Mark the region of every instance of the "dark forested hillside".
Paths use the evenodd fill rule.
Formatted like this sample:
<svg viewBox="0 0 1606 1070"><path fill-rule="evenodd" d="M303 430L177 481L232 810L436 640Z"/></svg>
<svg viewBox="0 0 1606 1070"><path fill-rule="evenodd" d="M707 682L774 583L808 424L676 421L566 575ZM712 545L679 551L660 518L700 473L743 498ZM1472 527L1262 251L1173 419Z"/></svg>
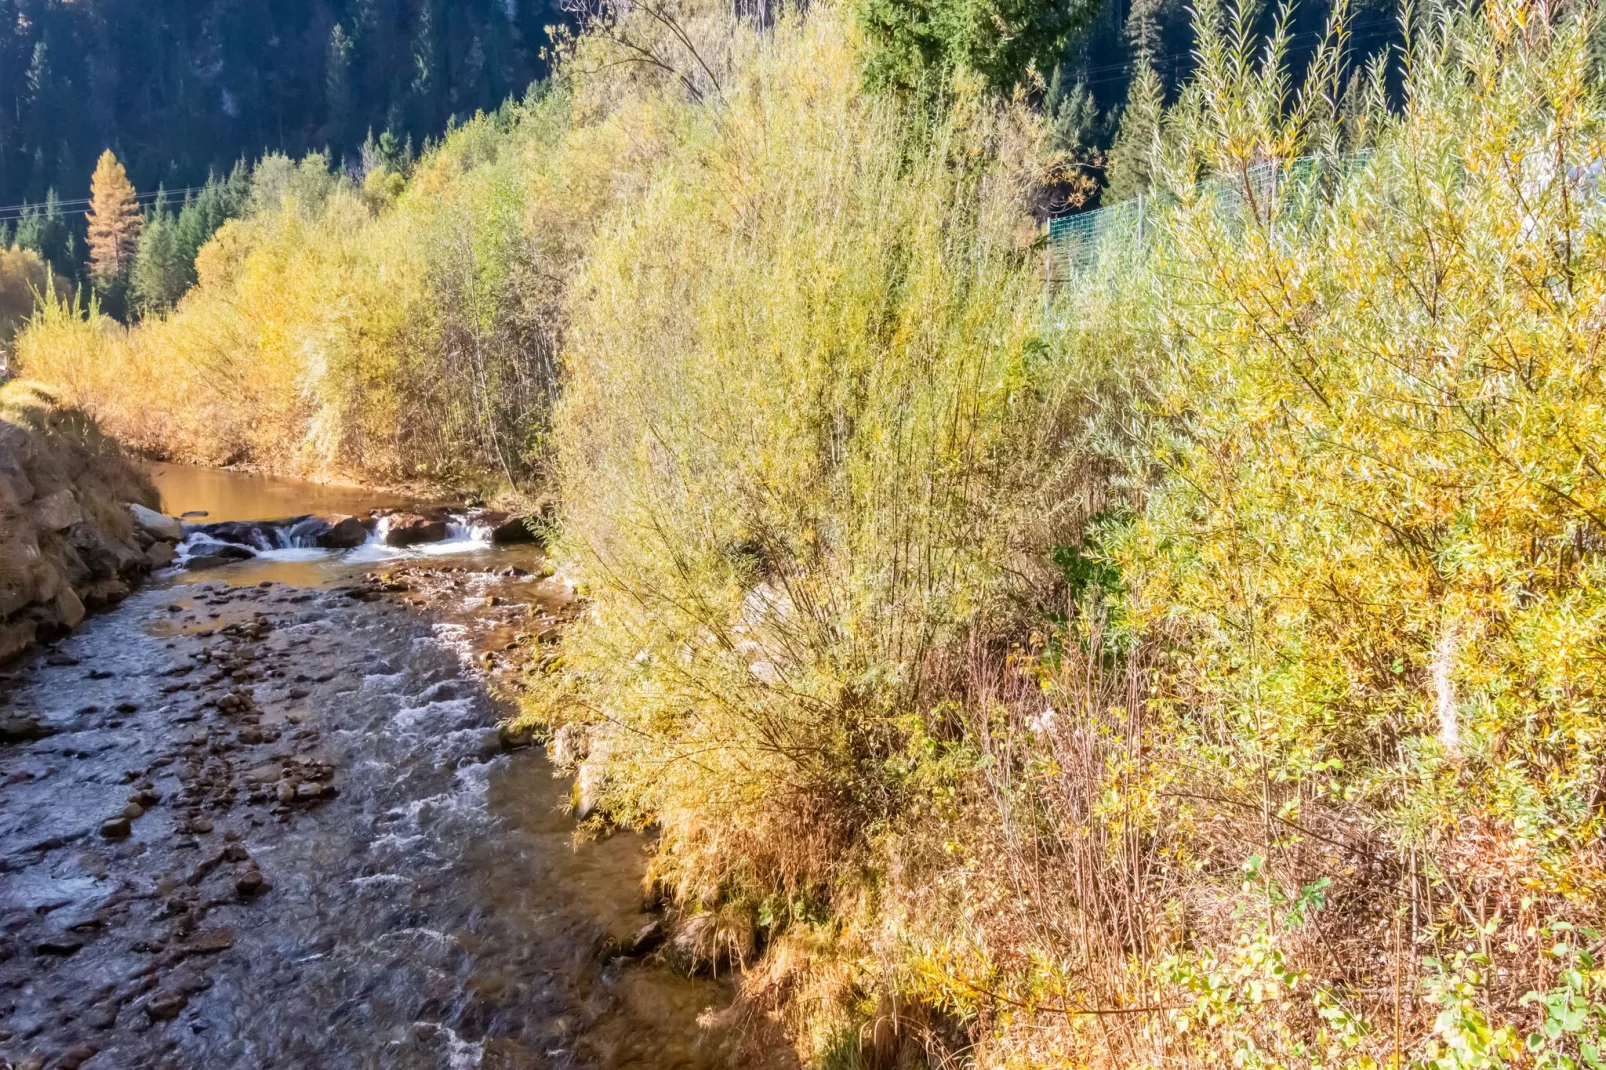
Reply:
<svg viewBox="0 0 1606 1070"><path fill-rule="evenodd" d="M112 146L138 189L197 185L212 170L273 150L294 154L327 147L334 158L353 157L370 130L421 139L439 134L451 119L494 107L544 73L545 26L563 19L554 0L0 0L0 204L42 200L52 187L64 198L82 197L99 152Z"/></svg>

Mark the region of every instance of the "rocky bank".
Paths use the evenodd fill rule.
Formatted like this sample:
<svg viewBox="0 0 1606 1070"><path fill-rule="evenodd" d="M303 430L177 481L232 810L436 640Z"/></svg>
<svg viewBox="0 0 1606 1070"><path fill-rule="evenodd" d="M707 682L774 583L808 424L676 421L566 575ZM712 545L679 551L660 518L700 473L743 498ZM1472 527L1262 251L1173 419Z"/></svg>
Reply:
<svg viewBox="0 0 1606 1070"><path fill-rule="evenodd" d="M87 612L120 602L151 569L169 563L182 532L178 523L155 512L156 493L138 467L79 410L63 407L49 391L28 382L13 382L0 389L0 662L40 640L51 640L78 626Z"/></svg>

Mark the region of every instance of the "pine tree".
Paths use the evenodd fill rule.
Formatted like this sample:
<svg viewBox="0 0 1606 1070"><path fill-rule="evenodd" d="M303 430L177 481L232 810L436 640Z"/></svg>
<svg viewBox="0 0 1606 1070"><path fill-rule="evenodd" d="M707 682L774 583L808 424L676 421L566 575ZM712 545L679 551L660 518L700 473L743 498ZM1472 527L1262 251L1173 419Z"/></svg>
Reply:
<svg viewBox="0 0 1606 1070"><path fill-rule="evenodd" d="M88 236L91 275L99 288L109 291L126 280L137 253L141 219L134 188L128 179L123 166L109 148L100 157L91 182L91 204L88 216Z"/></svg>
<svg viewBox="0 0 1606 1070"><path fill-rule="evenodd" d="M186 264L180 246L177 224L166 204L165 192L159 188L155 204L141 232L130 280L134 303L143 316L171 309L187 288L189 271L193 270L193 260Z"/></svg>
<svg viewBox="0 0 1606 1070"><path fill-rule="evenodd" d="M1081 156L1089 152L1100 137L1102 126L1096 103L1084 82L1080 80L1070 85L1066 84L1066 68L1064 63L1055 66L1043 103L1043 112L1047 129L1049 146L1056 151Z"/></svg>
<svg viewBox="0 0 1606 1070"><path fill-rule="evenodd" d="M1107 170L1108 186L1104 199L1111 203L1149 192L1154 186L1156 156L1161 146L1164 102L1163 89L1158 75L1151 64L1145 60L1130 86L1128 100L1122 113L1119 133L1110 152Z"/></svg>
<svg viewBox="0 0 1606 1070"><path fill-rule="evenodd" d="M185 288L196 283L195 260L201 248L227 220L241 216L244 212L249 194L249 175L243 162L237 164L227 179L219 180L215 174L209 175L207 183L200 193L186 201L177 218L175 227L178 256L182 265Z"/></svg>
<svg viewBox="0 0 1606 1070"><path fill-rule="evenodd" d="M354 110L352 72L354 41L338 21L330 32L326 62L326 96L328 137L335 147L342 150L348 147L352 136L352 123Z"/></svg>
<svg viewBox="0 0 1606 1070"><path fill-rule="evenodd" d="M1160 0L1135 0L1128 17L1126 31L1138 72L1129 85L1127 100L1121 114L1119 131L1110 151L1106 173L1108 185L1104 200L1112 203L1150 191L1154 183L1154 162L1161 144L1164 103L1164 87L1156 67L1156 55L1160 40L1159 26Z"/></svg>
<svg viewBox="0 0 1606 1070"><path fill-rule="evenodd" d="M74 243L54 189L48 190L43 211L33 207L25 208L18 221L13 241L18 247L31 250L40 256L56 274L69 275L74 273Z"/></svg>

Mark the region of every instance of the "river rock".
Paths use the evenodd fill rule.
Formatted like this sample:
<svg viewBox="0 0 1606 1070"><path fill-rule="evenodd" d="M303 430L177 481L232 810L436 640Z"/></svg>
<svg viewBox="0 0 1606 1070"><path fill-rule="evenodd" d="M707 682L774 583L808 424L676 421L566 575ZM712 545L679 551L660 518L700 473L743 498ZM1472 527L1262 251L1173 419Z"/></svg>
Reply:
<svg viewBox="0 0 1606 1070"><path fill-rule="evenodd" d="M176 551L173 543L164 541L156 541L146 550L145 559L148 566L153 569L163 568L171 564L176 556Z"/></svg>
<svg viewBox="0 0 1606 1070"><path fill-rule="evenodd" d="M98 831L101 837L109 840L126 838L131 834L132 828L130 819L123 813L103 821Z"/></svg>
<svg viewBox="0 0 1606 1070"><path fill-rule="evenodd" d="M384 538L385 544L394 547L406 547L422 543L443 541L448 533L447 524L443 519L427 517L416 514L399 513L392 516Z"/></svg>
<svg viewBox="0 0 1606 1070"><path fill-rule="evenodd" d="M55 601L56 612L62 624L69 629L76 628L82 621L85 614L85 603L71 587L65 585L57 594Z"/></svg>
<svg viewBox="0 0 1606 1070"><path fill-rule="evenodd" d="M53 733L53 729L41 722L38 718L20 714L0 715L0 743L18 743L34 741L45 738Z"/></svg>
<svg viewBox="0 0 1606 1070"><path fill-rule="evenodd" d="M30 646L36 638L37 622L30 620L21 620L10 622L0 623L0 663Z"/></svg>
<svg viewBox="0 0 1606 1070"><path fill-rule="evenodd" d="M112 577L97 581L87 586L82 593L82 602L84 606L97 609L105 608L120 602L131 593L131 589L127 583L120 579Z"/></svg>
<svg viewBox="0 0 1606 1070"><path fill-rule="evenodd" d="M60 1070L77 1070L97 1054L100 1049L93 1044L79 1043L70 1047L59 1056L53 1065Z"/></svg>
<svg viewBox="0 0 1606 1070"><path fill-rule="evenodd" d="M330 521L327 529L317 536L317 546L334 549L347 549L359 546L367 540L368 530L364 522L354 516L344 515L337 515Z"/></svg>
<svg viewBox="0 0 1606 1070"><path fill-rule="evenodd" d="M662 943L666 934L662 919L654 919L636 932L624 946L627 953L638 956L651 951Z"/></svg>
<svg viewBox="0 0 1606 1070"><path fill-rule="evenodd" d="M192 554L185 562L186 567L192 570L211 567L252 558L256 556L255 551L245 546L227 542L218 542L208 540L192 545Z"/></svg>
<svg viewBox="0 0 1606 1070"><path fill-rule="evenodd" d="M535 542L545 544L545 537L536 526L539 517L522 515L511 517L492 527L490 540L495 544L502 545Z"/></svg>
<svg viewBox="0 0 1606 1070"><path fill-rule="evenodd" d="M173 991L163 991L153 995L145 1005L145 1011L152 1020L163 1021L177 1017L187 1004L188 998L183 992Z"/></svg>
<svg viewBox="0 0 1606 1070"><path fill-rule="evenodd" d="M202 930L194 934L181 948L188 954L211 954L221 952L232 948L235 942L234 929L226 927Z"/></svg>
<svg viewBox="0 0 1606 1070"><path fill-rule="evenodd" d="M77 585L89 579L117 577L133 581L146 570L144 550L124 539L88 522L74 525L68 533L67 544L88 572L86 576L73 578Z"/></svg>
<svg viewBox="0 0 1606 1070"><path fill-rule="evenodd" d="M532 746L536 740L535 729L529 725L502 724L498 729L499 744L503 750L512 751Z"/></svg>
<svg viewBox="0 0 1606 1070"><path fill-rule="evenodd" d="M128 508L137 528L146 532L155 539L173 542L181 541L184 536L182 523L177 519L162 514L137 503L129 503Z"/></svg>
<svg viewBox="0 0 1606 1070"><path fill-rule="evenodd" d="M34 502L29 508L30 518L37 529L43 532L64 531L83 520L83 512L70 488L63 488Z"/></svg>
<svg viewBox="0 0 1606 1070"><path fill-rule="evenodd" d="M293 546L323 545L320 540L332 527L330 522L320 517L310 515L287 521L287 534Z"/></svg>
<svg viewBox="0 0 1606 1070"><path fill-rule="evenodd" d="M57 935L45 939L37 943L35 947L36 954L43 956L54 956L65 957L74 954L84 946L84 941L75 937L64 935Z"/></svg>

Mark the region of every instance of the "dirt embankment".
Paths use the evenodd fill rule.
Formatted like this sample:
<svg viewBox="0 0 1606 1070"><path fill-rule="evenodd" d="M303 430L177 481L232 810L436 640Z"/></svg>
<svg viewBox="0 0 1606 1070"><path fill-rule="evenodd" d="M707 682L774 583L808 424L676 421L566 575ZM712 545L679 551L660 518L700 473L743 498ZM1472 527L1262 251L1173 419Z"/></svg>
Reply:
<svg viewBox="0 0 1606 1070"><path fill-rule="evenodd" d="M118 603L150 570L172 560L172 543L181 536L177 523L152 511L158 496L139 468L79 410L62 407L50 392L34 383L12 382L0 388L0 661L10 657L37 640L48 640L75 628L87 611Z"/></svg>

